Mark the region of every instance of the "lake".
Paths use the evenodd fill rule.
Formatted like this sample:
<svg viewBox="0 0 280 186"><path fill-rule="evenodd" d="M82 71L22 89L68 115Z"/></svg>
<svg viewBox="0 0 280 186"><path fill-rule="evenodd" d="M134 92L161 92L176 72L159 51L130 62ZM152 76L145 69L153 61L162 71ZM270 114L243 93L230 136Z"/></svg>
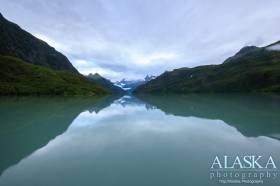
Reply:
<svg viewBox="0 0 280 186"><path fill-rule="evenodd" d="M150 96L135 97L130 95L119 97L92 98L80 97L12 97L0 98L0 146L1 150L0 169L0 186L61 186L65 185L128 186L197 186L229 184L233 182L243 185L247 183L262 183L269 186L279 185L280 177L279 173L280 163L280 97L275 95L241 94L192 94L188 95ZM259 159L253 168L248 161L244 161L244 155L249 159L253 158ZM224 163L226 155L227 160L228 168Z"/></svg>

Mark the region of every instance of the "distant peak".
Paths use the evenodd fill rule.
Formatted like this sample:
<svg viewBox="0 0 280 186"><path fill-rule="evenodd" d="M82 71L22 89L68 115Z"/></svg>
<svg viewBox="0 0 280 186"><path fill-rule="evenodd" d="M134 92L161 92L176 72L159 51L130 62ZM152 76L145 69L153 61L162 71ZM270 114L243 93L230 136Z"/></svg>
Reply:
<svg viewBox="0 0 280 186"><path fill-rule="evenodd" d="M101 76L97 73L93 74L91 73L89 73L88 76Z"/></svg>
<svg viewBox="0 0 280 186"><path fill-rule="evenodd" d="M242 48L236 55L243 55L256 50L257 49L259 48L255 46L246 46Z"/></svg>
<svg viewBox="0 0 280 186"><path fill-rule="evenodd" d="M149 81L156 78L156 76L152 75L145 75L147 76L143 79L146 81Z"/></svg>
<svg viewBox="0 0 280 186"><path fill-rule="evenodd" d="M244 47L237 52L234 56L230 57L223 62L226 63L230 62L230 61L244 56L251 53L256 51L260 49L259 47L253 46L246 46Z"/></svg>

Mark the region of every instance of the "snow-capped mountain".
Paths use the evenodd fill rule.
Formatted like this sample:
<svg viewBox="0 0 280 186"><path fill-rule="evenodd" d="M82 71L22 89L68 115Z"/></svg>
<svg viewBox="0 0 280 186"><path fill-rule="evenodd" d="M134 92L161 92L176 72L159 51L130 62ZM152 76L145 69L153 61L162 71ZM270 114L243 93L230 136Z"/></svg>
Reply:
<svg viewBox="0 0 280 186"><path fill-rule="evenodd" d="M129 80L123 79L120 81L115 82L114 85L115 85L122 88L123 89L127 91L131 91L137 87L151 80L156 78L156 76L151 75L147 75L144 79L134 80Z"/></svg>
<svg viewBox="0 0 280 186"><path fill-rule="evenodd" d="M125 90L132 90L137 87L145 83L145 81L143 80L129 80L123 79L120 81L118 81L114 83L116 86L120 87Z"/></svg>

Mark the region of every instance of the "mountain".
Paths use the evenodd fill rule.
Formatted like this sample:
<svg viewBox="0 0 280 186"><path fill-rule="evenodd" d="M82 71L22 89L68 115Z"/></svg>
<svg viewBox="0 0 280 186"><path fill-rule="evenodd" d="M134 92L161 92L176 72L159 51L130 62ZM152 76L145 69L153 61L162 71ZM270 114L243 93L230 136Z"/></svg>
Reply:
<svg viewBox="0 0 280 186"><path fill-rule="evenodd" d="M140 85L144 84L144 80L129 80L123 79L120 81L118 81L113 84L121 88L126 91L131 91L133 90Z"/></svg>
<svg viewBox="0 0 280 186"><path fill-rule="evenodd" d="M142 93L180 93L203 92L280 92L280 42L275 43L264 47L259 47L251 46L242 48L237 54L229 58L223 63L219 65L208 65L191 68L184 68L176 69L170 72L166 72L145 84L141 85L133 92L137 94Z"/></svg>
<svg viewBox="0 0 280 186"><path fill-rule="evenodd" d="M87 80L86 78L81 75L74 72L63 70L53 70L49 68L41 66L28 63L18 58L9 56L0 56L0 95L29 95L33 94L38 95L105 95L110 93L96 84Z"/></svg>
<svg viewBox="0 0 280 186"><path fill-rule="evenodd" d="M77 73L79 72L74 68L70 62L64 55L57 51L52 47L45 42L35 37L29 33L22 29L17 25L7 20L3 17L0 12L0 42L1 40L0 49L0 55L18 57L26 62L38 65L49 67L56 70L68 70Z"/></svg>
<svg viewBox="0 0 280 186"><path fill-rule="evenodd" d="M156 76L151 75L147 75L144 79L134 80L129 80L123 79L120 81L115 82L114 84L119 87L120 87L125 90L128 91L132 91L139 86L144 84L151 80L156 78Z"/></svg>
<svg viewBox="0 0 280 186"><path fill-rule="evenodd" d="M0 42L1 40L0 49L0 95L29 95L33 94L40 95L88 95L105 95L110 93L95 83L89 81L78 72L72 65L66 57L44 42L38 39L22 29L14 23L7 21L0 13Z"/></svg>
<svg viewBox="0 0 280 186"><path fill-rule="evenodd" d="M124 90L121 88L115 85L109 80L103 77L97 73L94 74L90 73L89 75L85 76L87 79L103 87L109 91L113 93L120 93L118 94L124 93Z"/></svg>

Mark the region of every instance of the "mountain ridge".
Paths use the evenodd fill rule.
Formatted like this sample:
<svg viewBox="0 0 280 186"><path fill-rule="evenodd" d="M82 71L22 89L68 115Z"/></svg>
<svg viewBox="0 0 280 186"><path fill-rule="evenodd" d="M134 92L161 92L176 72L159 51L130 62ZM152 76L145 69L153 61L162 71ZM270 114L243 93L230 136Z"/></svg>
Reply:
<svg viewBox="0 0 280 186"><path fill-rule="evenodd" d="M14 56L24 60L25 61L32 64L44 66L51 68L55 70L68 70L77 73L79 72L76 69L65 56L47 43L37 38L28 32L23 29L18 25L8 20L0 13L0 39L1 43L0 48L0 54L4 56Z"/></svg>
<svg viewBox="0 0 280 186"><path fill-rule="evenodd" d="M243 48L233 56L225 60L222 64L216 65L209 65L199 66L192 68L183 67L172 71L163 73L155 79L145 84L138 87L134 90L134 94L147 93L157 94L174 93L208 92L280 92L280 50L270 50L267 46L278 46L278 43L263 47L257 47L251 46Z"/></svg>
<svg viewBox="0 0 280 186"><path fill-rule="evenodd" d="M16 24L5 19L1 13L0 18L0 42L1 40L0 49L0 95L78 95L101 96L110 94L109 92L94 82L89 81L76 70L67 58L67 57L50 46L45 42L33 36L33 35L22 29Z"/></svg>
<svg viewBox="0 0 280 186"><path fill-rule="evenodd" d="M91 73L86 76L85 76L88 80L93 82L103 87L109 91L113 93L122 94L124 93L124 90L121 88L115 85L109 80L101 76L101 75L97 73L93 74Z"/></svg>

